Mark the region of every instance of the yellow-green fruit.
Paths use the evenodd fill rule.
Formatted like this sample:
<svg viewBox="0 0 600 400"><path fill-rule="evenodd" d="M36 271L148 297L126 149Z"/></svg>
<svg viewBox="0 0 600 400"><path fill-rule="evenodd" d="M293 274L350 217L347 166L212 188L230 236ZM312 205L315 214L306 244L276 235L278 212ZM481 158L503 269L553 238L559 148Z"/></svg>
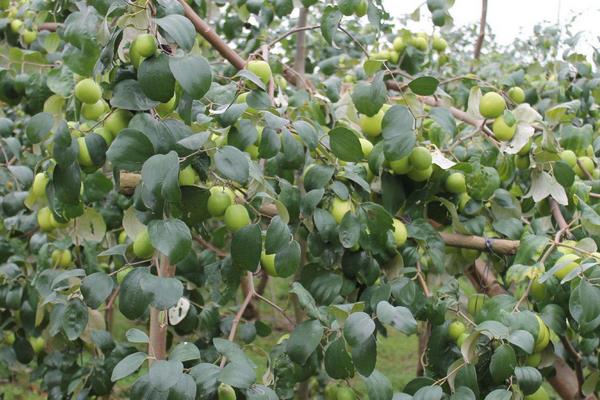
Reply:
<svg viewBox="0 0 600 400"><path fill-rule="evenodd" d="M566 162L569 166L574 167L576 166L577 162L577 157L575 153L571 150L566 150L562 151L559 155L560 159Z"/></svg>
<svg viewBox="0 0 600 400"><path fill-rule="evenodd" d="M231 386L227 384L221 383L218 388L218 400L236 400L236 393L232 386Z"/></svg>
<svg viewBox="0 0 600 400"><path fill-rule="evenodd" d="M518 169L525 169L529 168L530 164L530 160L529 155L520 155L515 159L515 163Z"/></svg>
<svg viewBox="0 0 600 400"><path fill-rule="evenodd" d="M585 156L578 158L577 163L574 168L574 172L581 178L583 179L587 179L587 173L591 174L593 172L594 168L594 164L593 160L589 157Z"/></svg>
<svg viewBox="0 0 600 400"><path fill-rule="evenodd" d="M400 56L400 55L397 51L393 50L391 51L389 51L388 58L388 60L394 64L397 64L399 60Z"/></svg>
<svg viewBox="0 0 600 400"><path fill-rule="evenodd" d="M153 56L157 49L157 45L156 40L154 36L150 34L139 34L135 39L132 46L134 46L139 56L144 57L148 57Z"/></svg>
<svg viewBox="0 0 600 400"><path fill-rule="evenodd" d="M373 148L373 145L369 140L362 138L359 139L360 142L362 151L365 158L367 158L370 154Z"/></svg>
<svg viewBox="0 0 600 400"><path fill-rule="evenodd" d="M362 17L366 15L368 10L368 4L367 0L360 0L358 4L356 6L354 12L357 17Z"/></svg>
<svg viewBox="0 0 600 400"><path fill-rule="evenodd" d="M434 36L433 39L433 48L438 52L443 52L445 51L447 47L447 43L446 40L438 36Z"/></svg>
<svg viewBox="0 0 600 400"><path fill-rule="evenodd" d="M478 314L482 308L488 297L484 294L474 294L470 296L469 296L467 308L470 315L474 316Z"/></svg>
<svg viewBox="0 0 600 400"><path fill-rule="evenodd" d="M500 141L507 141L511 140L514 136L517 128L517 124L515 122L511 127L507 123L502 115L494 120L492 127L493 132L496 139Z"/></svg>
<svg viewBox="0 0 600 400"><path fill-rule="evenodd" d="M554 272L554 276L561 280L565 278L570 272L579 266L578 262L580 258L574 254L565 254L556 261L555 265L561 265L560 269Z"/></svg>
<svg viewBox="0 0 600 400"><path fill-rule="evenodd" d="M22 39L24 44L29 45L34 42L37 38L37 32L35 31L28 30L24 30L22 34Z"/></svg>
<svg viewBox="0 0 600 400"><path fill-rule="evenodd" d="M462 346L466 339L470 336L469 333L465 332L461 334L456 341L456 343L458 347L462 347Z"/></svg>
<svg viewBox="0 0 600 400"><path fill-rule="evenodd" d="M117 283L120 285L122 284L126 276L134 269L132 266L128 266L128 267L120 269L117 273L116 276Z"/></svg>
<svg viewBox="0 0 600 400"><path fill-rule="evenodd" d="M537 368L540 364L542 360L542 353L538 352L532 354L527 356L525 360L525 364L532 367Z"/></svg>
<svg viewBox="0 0 600 400"><path fill-rule="evenodd" d="M363 133L367 136L372 137L376 137L381 135L382 129L382 123L385 113L382 109L377 113L371 117L365 115L361 115L359 119L359 124Z"/></svg>
<svg viewBox="0 0 600 400"><path fill-rule="evenodd" d="M95 103L91 104L83 103L81 109L81 114L85 119L90 120L96 121L104 114L109 110L108 104L102 98Z"/></svg>
<svg viewBox="0 0 600 400"><path fill-rule="evenodd" d="M15 33L18 33L21 28L23 25L23 21L22 21L18 19L15 19L10 22L10 26L11 30Z"/></svg>
<svg viewBox="0 0 600 400"><path fill-rule="evenodd" d="M521 156L526 155L530 152L532 145L532 141L530 140L518 151L517 155Z"/></svg>
<svg viewBox="0 0 600 400"><path fill-rule="evenodd" d="M61 223L57 221L52 213L50 213L50 224L51 224L53 228L62 228L68 225L66 224L68 223Z"/></svg>
<svg viewBox="0 0 600 400"><path fill-rule="evenodd" d="M482 96L480 101L479 108L480 113L484 118L489 119L494 119L502 115L506 107L506 103L503 97L499 94L495 92L489 92Z"/></svg>
<svg viewBox="0 0 600 400"><path fill-rule="evenodd" d="M445 185L447 191L451 193L458 194L466 192L466 184L464 174L457 172L450 174L446 180Z"/></svg>
<svg viewBox="0 0 600 400"><path fill-rule="evenodd" d="M418 36L411 38L410 42L412 46L421 51L423 51L427 50L428 44L427 45L427 40L425 37L421 36Z"/></svg>
<svg viewBox="0 0 600 400"><path fill-rule="evenodd" d="M550 333L547 327L541 318L536 314L536 318L538 322L539 329L534 348L534 352L540 352L548 346L550 337Z"/></svg>
<svg viewBox="0 0 600 400"><path fill-rule="evenodd" d="M75 88L75 96L80 102L88 104L93 104L97 102L101 99L102 93L100 86L93 80L89 78L87 78L78 82Z"/></svg>
<svg viewBox="0 0 600 400"><path fill-rule="evenodd" d="M243 205L239 204L232 204L227 208L225 212L224 217L225 226L232 232L236 232L243 227L249 225L251 221L249 214L247 210Z"/></svg>
<svg viewBox="0 0 600 400"><path fill-rule="evenodd" d="M411 166L415 169L420 170L425 170L431 167L432 163L432 158L431 154L427 148L423 147L415 147L411 152L409 158Z"/></svg>
<svg viewBox="0 0 600 400"><path fill-rule="evenodd" d="M33 350L37 355L39 353L44 349L45 345L45 339L42 337L31 337L29 340Z"/></svg>
<svg viewBox="0 0 600 400"><path fill-rule="evenodd" d="M575 251L572 247L577 247L577 242L573 240L566 240L561 242L561 244L566 246L558 246L559 250L562 254L573 254L576 252ZM569 247L565 247L567 246L571 246Z"/></svg>
<svg viewBox="0 0 600 400"><path fill-rule="evenodd" d="M104 128L108 130L111 134L114 139L122 129L126 129L132 117L131 112L121 109L117 109L108 116L104 122Z"/></svg>
<svg viewBox="0 0 600 400"><path fill-rule="evenodd" d="M103 138L107 145L110 145L114 139L112 135L109 130L103 127L102 127L94 129L94 133L95 133L99 135Z"/></svg>
<svg viewBox="0 0 600 400"><path fill-rule="evenodd" d="M543 301L546 297L546 286L542 283L540 283L538 279L536 279L532 282L530 290L530 294L532 298L538 301Z"/></svg>
<svg viewBox="0 0 600 400"><path fill-rule="evenodd" d="M337 391L336 396L336 400L354 400L357 398L356 397L352 389L348 387L344 386L340 386Z"/></svg>
<svg viewBox="0 0 600 400"><path fill-rule="evenodd" d="M516 86L510 88L507 93L509 97L514 103L519 104L523 103L525 100L525 93L522 88Z"/></svg>
<svg viewBox="0 0 600 400"><path fill-rule="evenodd" d="M396 246L400 247L400 246L404 245L407 239L407 235L408 235L406 227L404 223L403 223L399 220L395 218L393 220L393 235Z"/></svg>
<svg viewBox="0 0 600 400"><path fill-rule="evenodd" d="M152 245L149 235L148 229L147 228L140 232L137 236L134 241L133 246L133 250L134 254L137 258L144 259L150 258L154 253L154 248Z"/></svg>
<svg viewBox="0 0 600 400"><path fill-rule="evenodd" d="M399 174L401 175L406 174L411 171L412 167L410 163L409 156L406 156L406 157L396 160L390 162L390 166L391 168L395 174Z"/></svg>
<svg viewBox="0 0 600 400"><path fill-rule="evenodd" d="M163 117L167 116L169 114L175 109L176 105L176 95L173 95L173 96L168 102L164 103L160 103L155 109L160 116Z"/></svg>
<svg viewBox="0 0 600 400"><path fill-rule="evenodd" d="M118 238L118 243L120 244L124 244L127 242L128 236L125 230L124 230L120 232Z"/></svg>
<svg viewBox="0 0 600 400"><path fill-rule="evenodd" d="M11 345L13 345L16 339L14 332L10 331L4 331L3 339L6 344L10 346Z"/></svg>
<svg viewBox="0 0 600 400"><path fill-rule="evenodd" d="M530 395L525 396L524 399L527 400L549 400L549 397L543 386L540 386L537 390L537 391Z"/></svg>
<svg viewBox="0 0 600 400"><path fill-rule="evenodd" d="M199 178L197 172L193 169L191 165L189 165L181 170L180 169L178 180L180 186L191 186L195 184L197 179Z"/></svg>
<svg viewBox="0 0 600 400"><path fill-rule="evenodd" d="M246 69L258 76L264 84L268 84L272 76L272 72L270 67L268 63L264 61L260 60L254 60L248 62Z"/></svg>
<svg viewBox="0 0 600 400"><path fill-rule="evenodd" d="M464 324L460 321L454 321L448 325L448 334L450 338L454 341L456 341L466 330L466 328Z"/></svg>
<svg viewBox="0 0 600 400"><path fill-rule="evenodd" d="M425 181L430 178L433 172L433 168L430 164L429 168L422 170L414 169L414 168L410 171L408 172L407 176L412 180L416 182L421 182Z"/></svg>
<svg viewBox="0 0 600 400"><path fill-rule="evenodd" d="M343 200L335 196L331 204L330 211L333 217L337 224L341 223L342 220L346 213L350 212L352 209L352 204L350 200Z"/></svg>
<svg viewBox="0 0 600 400"><path fill-rule="evenodd" d="M267 274L274 277L278 276L277 273L275 266L275 258L276 254L268 254L263 250L261 253L260 261L263 269Z"/></svg>
<svg viewBox="0 0 600 400"><path fill-rule="evenodd" d="M144 59L140 54L137 48L134 43L132 43L129 49L129 57L131 64L135 67L133 68L138 69L141 63Z"/></svg>
<svg viewBox="0 0 600 400"><path fill-rule="evenodd" d="M78 161L80 165L85 167L89 167L94 165L88 150L87 145L85 139L85 137L78 137L77 140L79 147L78 157Z"/></svg>
<svg viewBox="0 0 600 400"><path fill-rule="evenodd" d="M217 190L213 192L212 191L207 202L207 208L210 215L214 217L219 217L223 215L228 207L233 203L230 195L226 192L222 190Z"/></svg>
<svg viewBox="0 0 600 400"><path fill-rule="evenodd" d="M403 39L403 38L399 36L395 38L393 42L393 46L394 50L398 52L398 53L402 53L405 49L406 48L406 44Z"/></svg>
<svg viewBox="0 0 600 400"><path fill-rule="evenodd" d="M37 215L37 221L39 226L41 230L46 232L50 231L54 229L54 226L52 222L52 214L51 210L47 207L42 207L44 208L39 209Z"/></svg>
<svg viewBox="0 0 600 400"><path fill-rule="evenodd" d="M324 392L325 400L337 400L337 397L338 385L334 383L330 383L325 387Z"/></svg>
<svg viewBox="0 0 600 400"><path fill-rule="evenodd" d="M72 261L72 256L70 251L66 249L64 250L55 249L51 254L51 261L53 266L66 267L70 266Z"/></svg>
<svg viewBox="0 0 600 400"><path fill-rule="evenodd" d="M41 172L36 174L33 182L31 190L33 194L36 198L44 198L46 195L46 188L49 180L45 173Z"/></svg>
<svg viewBox="0 0 600 400"><path fill-rule="evenodd" d="M232 204L234 202L236 197L233 191L227 187L221 186L214 186L209 189L209 190L211 194L213 194L217 192L223 192L229 196L231 200Z"/></svg>

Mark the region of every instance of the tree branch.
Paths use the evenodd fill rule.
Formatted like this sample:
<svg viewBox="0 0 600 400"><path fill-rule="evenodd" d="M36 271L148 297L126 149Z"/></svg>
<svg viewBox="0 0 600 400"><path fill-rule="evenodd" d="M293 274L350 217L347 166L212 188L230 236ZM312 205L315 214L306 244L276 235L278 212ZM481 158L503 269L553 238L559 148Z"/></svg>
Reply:
<svg viewBox="0 0 600 400"><path fill-rule="evenodd" d="M486 26L487 14L488 0L482 0L482 9L481 14L479 34L476 43L475 47L474 56L475 60L479 60L484 39Z"/></svg>
<svg viewBox="0 0 600 400"><path fill-rule="evenodd" d="M168 322L166 319L166 311L150 307L150 320L148 352L151 358L150 360L161 360L166 358L167 352L166 346L167 340L167 334ZM175 265L171 265L167 256L161 254L159 258L161 260L156 264L158 277L173 277L175 274Z"/></svg>
<svg viewBox="0 0 600 400"><path fill-rule="evenodd" d="M298 79L304 78L305 70L306 49L305 42L305 30L303 30L307 24L308 9L306 7L302 7L300 11L296 29L300 29L296 36L296 48L294 64L294 69L298 75Z"/></svg>

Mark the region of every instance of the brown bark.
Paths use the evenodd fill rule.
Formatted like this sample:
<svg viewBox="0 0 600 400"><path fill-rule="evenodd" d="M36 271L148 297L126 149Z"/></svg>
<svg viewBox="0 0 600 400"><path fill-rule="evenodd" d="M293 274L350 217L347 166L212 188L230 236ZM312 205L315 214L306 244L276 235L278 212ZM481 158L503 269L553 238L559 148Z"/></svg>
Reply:
<svg viewBox="0 0 600 400"><path fill-rule="evenodd" d="M305 70L306 49L305 42L306 33L304 30L300 30L296 35L296 48L294 64L294 69L298 75L296 80L296 84L298 84L300 80L304 78ZM308 10L306 7L302 7L300 10L297 26L297 28L304 28L307 24Z"/></svg>
<svg viewBox="0 0 600 400"><path fill-rule="evenodd" d="M467 235L452 233L440 232L440 235L447 246L480 250L485 251L491 250L496 253L511 255L509 254L515 254L520 244L519 240L513 240L489 238L479 236Z"/></svg>
<svg viewBox="0 0 600 400"><path fill-rule="evenodd" d="M166 346L167 340L167 333L168 323L165 310L159 310L151 306L150 311L150 320L148 353L151 358L150 360L162 360L166 358L167 352ZM158 277L173 277L175 274L175 266L170 264L168 257L160 254L160 260L157 264Z"/></svg>
<svg viewBox="0 0 600 400"><path fill-rule="evenodd" d="M217 34L212 29L204 20L200 18L188 3L184 0L180 0L180 4L183 6L185 15L192 23L200 35L211 44L211 46L215 49L232 65L239 70L245 67L246 62L237 52L230 48L228 44Z"/></svg>
<svg viewBox="0 0 600 400"><path fill-rule="evenodd" d="M38 31L46 31L55 32L57 29L59 25L58 23L53 23L49 22L47 23L43 23L38 26Z"/></svg>
<svg viewBox="0 0 600 400"><path fill-rule="evenodd" d="M479 60L484 40L485 34L487 15L488 0L482 0L482 9L481 14L479 34L476 42L474 54L474 59Z"/></svg>

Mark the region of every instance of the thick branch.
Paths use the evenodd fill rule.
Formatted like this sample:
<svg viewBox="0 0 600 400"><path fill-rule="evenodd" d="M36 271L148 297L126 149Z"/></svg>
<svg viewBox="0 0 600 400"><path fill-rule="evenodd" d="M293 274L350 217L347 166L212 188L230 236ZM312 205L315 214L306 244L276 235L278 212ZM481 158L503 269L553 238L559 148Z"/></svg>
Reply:
<svg viewBox="0 0 600 400"><path fill-rule="evenodd" d="M237 52L230 48L226 42L218 35L217 35L205 21L199 17L189 4L184 0L180 0L180 4L183 6L185 15L192 23L200 35L211 44L211 46L217 50L221 55L237 69L244 69L246 62L243 58L239 56Z"/></svg>
<svg viewBox="0 0 600 400"><path fill-rule="evenodd" d="M38 31L46 31L55 32L60 24L56 23L49 22L47 23L43 23L38 26Z"/></svg>
<svg viewBox="0 0 600 400"><path fill-rule="evenodd" d="M496 253L511 255L509 254L515 254L520 244L520 242L516 240L512 240L489 238L479 236L467 235L452 233L440 232L440 235L447 246L488 251L490 250Z"/></svg>
<svg viewBox="0 0 600 400"><path fill-rule="evenodd" d="M162 360L166 358L167 352L166 346L167 340L167 332L168 324L166 316L166 311L150 307L150 320L148 354L155 360ZM168 257L164 255L160 255L160 260L157 265L158 277L173 277L175 274L175 266L170 264Z"/></svg>
<svg viewBox="0 0 600 400"><path fill-rule="evenodd" d="M298 30L296 37L296 50L294 64L294 70L297 72L298 76L297 75L298 81L304 77L305 69L305 63L306 53L305 40L306 32L303 30ZM297 25L297 29L303 29L307 24L308 9L305 7L300 8L300 12Z"/></svg>
<svg viewBox="0 0 600 400"><path fill-rule="evenodd" d="M474 56L475 60L479 60L482 47L485 35L485 33L487 14L488 0L482 0L482 7L480 23L480 28L479 33L475 47Z"/></svg>
<svg viewBox="0 0 600 400"><path fill-rule="evenodd" d="M569 229L569 225L562 214L560 207L556 200L551 197L548 199L553 217L558 225L560 234L564 234L569 235L570 233ZM556 238L557 241L560 240L560 236Z"/></svg>

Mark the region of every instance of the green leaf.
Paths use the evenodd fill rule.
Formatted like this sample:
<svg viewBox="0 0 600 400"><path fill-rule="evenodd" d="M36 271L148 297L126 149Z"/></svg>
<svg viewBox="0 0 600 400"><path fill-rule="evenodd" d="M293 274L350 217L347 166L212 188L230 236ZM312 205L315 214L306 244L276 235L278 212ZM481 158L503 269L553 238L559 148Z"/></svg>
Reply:
<svg viewBox="0 0 600 400"><path fill-rule="evenodd" d="M328 5L323 12L320 25L323 37L329 45L333 45L333 38L337 30L338 25L342 18L342 13L334 6Z"/></svg>
<svg viewBox="0 0 600 400"><path fill-rule="evenodd" d="M167 37L171 39L186 51L190 51L194 44L196 32L194 27L190 20L182 15L172 14L155 20L156 24L168 35Z"/></svg>
<svg viewBox="0 0 600 400"><path fill-rule="evenodd" d="M529 332L525 330L518 330L511 332L507 340L511 343L519 347L528 354L532 354L534 349L535 341L533 335Z"/></svg>
<svg viewBox="0 0 600 400"><path fill-rule="evenodd" d="M114 108L119 108L134 111L145 111L157 107L160 102L149 99L143 91L137 80L131 79L126 79L116 84L113 92L113 96L110 101L111 106Z"/></svg>
<svg viewBox="0 0 600 400"><path fill-rule="evenodd" d="M530 395L538 390L542 383L542 376L540 372L536 368L530 367L524 366L526 367L515 367L515 374L520 388L525 395Z"/></svg>
<svg viewBox="0 0 600 400"><path fill-rule="evenodd" d="M169 395L168 400L187 400L196 398L196 393L197 389L196 384L193 377L188 374L181 374L179 378L175 384L169 390Z"/></svg>
<svg viewBox="0 0 600 400"><path fill-rule="evenodd" d="M103 272L97 272L83 278L80 289L85 302L91 309L97 309L108 297L112 292L114 285L113 279Z"/></svg>
<svg viewBox="0 0 600 400"><path fill-rule="evenodd" d="M76 340L83 333L88 322L88 309L82 301L78 299L72 299L67 304L62 315L62 330L70 341Z"/></svg>
<svg viewBox="0 0 600 400"><path fill-rule="evenodd" d="M337 127L329 132L331 150L340 160L350 162L355 162L363 159L363 154L360 142L356 134L347 128Z"/></svg>
<svg viewBox="0 0 600 400"><path fill-rule="evenodd" d="M484 400L509 400L513 397L513 393L505 389L496 389L491 392L486 396Z"/></svg>
<svg viewBox="0 0 600 400"><path fill-rule="evenodd" d="M218 384L218 378L222 370L218 366L207 363L201 363L194 366L189 373L195 380L197 387L197 394L198 398L212 398L216 395Z"/></svg>
<svg viewBox="0 0 600 400"><path fill-rule="evenodd" d="M201 357L200 351L197 346L193 343L189 342L181 342L174 347L170 352L169 359L178 361L183 362L200 359Z"/></svg>
<svg viewBox="0 0 600 400"><path fill-rule="evenodd" d="M442 398L443 394L442 388L439 386L425 386L418 389L413 396L413 400L439 400Z"/></svg>
<svg viewBox="0 0 600 400"><path fill-rule="evenodd" d="M356 369L363 377L369 377L375 368L377 357L377 342L374 336L372 336L360 344L352 348L352 360Z"/></svg>
<svg viewBox="0 0 600 400"><path fill-rule="evenodd" d="M499 384L506 380L512 375L517 364L516 355L513 347L507 344L501 344L494 352L491 358L489 366L490 373L494 383Z"/></svg>
<svg viewBox="0 0 600 400"><path fill-rule="evenodd" d="M126 333L125 335L127 340L131 343L148 343L149 339L148 335L144 332L136 328L130 328Z"/></svg>
<svg viewBox="0 0 600 400"><path fill-rule="evenodd" d="M366 386L369 400L392 400L393 395L393 391L391 383L387 377L377 370L374 370L370 376L363 378Z"/></svg>
<svg viewBox="0 0 600 400"><path fill-rule="evenodd" d="M279 249L275 257L275 267L278 276L283 278L288 277L294 274L300 265L301 259L301 249L299 244L297 241L293 240Z"/></svg>
<svg viewBox="0 0 600 400"><path fill-rule="evenodd" d="M136 172L141 170L144 162L154 154L154 148L152 143L144 133L134 129L124 129L118 135L109 148L106 154L108 159L113 165L116 168L128 171Z"/></svg>
<svg viewBox="0 0 600 400"><path fill-rule="evenodd" d="M148 375L150 380L154 386L163 389L161 390L166 390L173 386L178 381L179 377L183 372L183 365L180 361L168 360L155 360L150 366Z"/></svg>
<svg viewBox="0 0 600 400"><path fill-rule="evenodd" d="M154 248L158 250L163 254L169 257L169 263L175 264L182 260L187 255L191 248L191 244L192 240L190 230L184 222L178 219L171 218L163 220L154 220L149 223L148 229L151 242Z"/></svg>
<svg viewBox="0 0 600 400"><path fill-rule="evenodd" d="M149 99L163 103L167 102L173 97L175 89L175 79L169 67L169 56L161 52L160 54L144 59L140 65L137 72L137 80L141 89Z"/></svg>
<svg viewBox="0 0 600 400"><path fill-rule="evenodd" d="M436 78L429 76L423 76L415 79L411 81L408 85L412 92L418 95L425 96L429 96L434 94L440 82Z"/></svg>
<svg viewBox="0 0 600 400"><path fill-rule="evenodd" d="M267 254L271 254L276 253L286 245L290 242L291 237L291 233L288 225L283 222L281 218L278 215L272 218L268 228L267 229L264 247Z"/></svg>
<svg viewBox="0 0 600 400"><path fill-rule="evenodd" d="M324 359L324 364L327 374L333 379L348 379L354 376L354 368L351 357L346 350L344 338L340 337L330 343L325 352Z"/></svg>
<svg viewBox="0 0 600 400"><path fill-rule="evenodd" d="M385 158L391 161L398 160L409 155L416 144L416 136L414 130L415 119L407 108L403 106L395 105L386 112L382 122L382 133L384 145L384 150Z"/></svg>
<svg viewBox="0 0 600 400"><path fill-rule="evenodd" d="M300 365L304 365L313 352L317 349L322 337L324 329L320 322L317 320L308 320L296 326L287 342L287 346L286 351L290 359Z"/></svg>
<svg viewBox="0 0 600 400"><path fill-rule="evenodd" d="M112 372L111 379L112 382L122 379L132 374L138 370L144 362L147 357L147 354L142 352L137 352L127 356L120 361L114 368Z"/></svg>
<svg viewBox="0 0 600 400"><path fill-rule="evenodd" d="M399 306L394 307L386 301L380 301L377 306L377 314L378 318L382 323L387 324L397 329L407 335L410 335L416 332L416 321L409 309L405 307Z"/></svg>
<svg viewBox="0 0 600 400"><path fill-rule="evenodd" d="M324 188L329 182L333 176L335 170L335 166L326 165L314 164L305 171L304 182L304 186L307 191Z"/></svg>
<svg viewBox="0 0 600 400"><path fill-rule="evenodd" d="M152 294L145 292L142 288L141 282L149 272L144 268L136 268L127 274L121 285L119 295L119 301L118 303L120 312L127 318L131 320L137 319L144 314L152 299Z"/></svg>
<svg viewBox="0 0 600 400"><path fill-rule="evenodd" d="M373 333L375 329L375 324L368 314L361 312L357 312L351 314L346 321L343 330L345 338L349 345L353 347L361 344L369 338Z"/></svg>
<svg viewBox="0 0 600 400"><path fill-rule="evenodd" d="M248 271L255 271L260 261L262 246L261 230L258 224L253 224L242 227L239 231L234 233L231 243L231 256L234 264Z"/></svg>
<svg viewBox="0 0 600 400"><path fill-rule="evenodd" d="M237 388L244 389L249 388L256 380L256 371L247 364L238 364L234 362L231 362L224 367L219 376L219 381Z"/></svg>
<svg viewBox="0 0 600 400"><path fill-rule="evenodd" d="M141 282L141 286L144 292L151 294L152 298L151 303L154 308L161 310L165 310L176 305L179 300L183 295L184 287L179 279L171 277L160 277L150 274L146 274Z"/></svg>
<svg viewBox="0 0 600 400"><path fill-rule="evenodd" d="M383 72L376 74L371 83L359 82L354 88L352 95L352 100L358 112L371 117L378 113L381 109L387 98L387 92L385 84L383 81Z"/></svg>
<svg viewBox="0 0 600 400"><path fill-rule="evenodd" d="M314 299L310 293L298 282L293 282L291 291L289 292L295 294L302 309L306 312L309 317L317 319L321 318L321 316Z"/></svg>
<svg viewBox="0 0 600 400"><path fill-rule="evenodd" d="M342 219L339 228L339 239L341 244L346 248L351 248L357 244L359 240L360 236L361 224L357 217L351 213L346 213Z"/></svg>
<svg viewBox="0 0 600 400"><path fill-rule="evenodd" d="M30 141L33 143L38 143L42 141L50 132L52 128L54 123L54 119L51 113L43 112L35 115L30 119L25 129L25 133Z"/></svg>
<svg viewBox="0 0 600 400"><path fill-rule="evenodd" d="M580 198L578 202L581 212L581 222L585 230L589 233L593 235L600 235L600 216L593 208L589 206Z"/></svg>
<svg viewBox="0 0 600 400"><path fill-rule="evenodd" d="M172 73L185 92L190 95L193 99L199 100L203 98L210 88L212 81L212 74L210 66L204 58L197 55L190 54L179 57L170 57L169 62L169 66Z"/></svg>
<svg viewBox="0 0 600 400"><path fill-rule="evenodd" d="M600 325L600 288L593 285L586 280L582 280L579 284L571 293L569 301L569 310L572 317L579 324L579 328L583 334L595 332Z"/></svg>
<svg viewBox="0 0 600 400"><path fill-rule="evenodd" d="M243 184L247 182L249 175L249 165L248 160L244 153L232 146L225 146L219 149L218 149L214 156L215 165L219 173L227 178Z"/></svg>

